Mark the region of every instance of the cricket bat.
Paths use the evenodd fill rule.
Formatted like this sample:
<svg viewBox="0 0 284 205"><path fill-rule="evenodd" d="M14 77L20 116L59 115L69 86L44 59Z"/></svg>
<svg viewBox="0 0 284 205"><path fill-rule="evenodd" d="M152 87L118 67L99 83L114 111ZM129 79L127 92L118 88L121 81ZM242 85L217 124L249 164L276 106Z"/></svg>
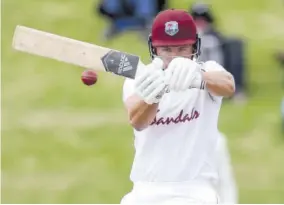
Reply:
<svg viewBox="0 0 284 205"><path fill-rule="evenodd" d="M16 28L14 33L12 47L16 50L39 56L48 58L74 65L93 70L113 73L113 74L133 79L142 71L145 66L141 61L139 56L134 55L89 43L61 36L47 32L19 25Z"/></svg>
<svg viewBox="0 0 284 205"><path fill-rule="evenodd" d="M146 66L142 62L139 56L120 51L77 40L43 31L19 25L16 28L14 33L12 47L16 50L39 56L52 59L81 67L98 71L108 72L123 77L134 79L141 74ZM201 86L199 83L189 88L193 88L204 89L205 82L202 82Z"/></svg>

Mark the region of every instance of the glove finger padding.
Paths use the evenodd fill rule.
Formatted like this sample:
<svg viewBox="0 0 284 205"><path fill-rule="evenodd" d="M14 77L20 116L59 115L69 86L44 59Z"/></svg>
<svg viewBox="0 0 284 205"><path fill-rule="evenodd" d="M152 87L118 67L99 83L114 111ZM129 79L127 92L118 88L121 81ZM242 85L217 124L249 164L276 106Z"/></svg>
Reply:
<svg viewBox="0 0 284 205"><path fill-rule="evenodd" d="M150 73L148 72L152 72L154 70L162 70L163 65L163 61L159 58L155 58L152 62L152 63L149 64L143 68L143 70L142 74L135 79L136 83L139 84L143 81L144 81L144 79L148 77Z"/></svg>
<svg viewBox="0 0 284 205"><path fill-rule="evenodd" d="M156 57L156 59L155 57L151 64L154 68L155 69L160 70L164 69L163 68L164 63L163 63L162 59Z"/></svg>
<svg viewBox="0 0 284 205"><path fill-rule="evenodd" d="M182 82L183 78L182 80L182 74L184 73L185 69L183 65L179 66L177 66L173 76L175 79L174 78L173 90L177 91L181 91L181 87L180 86Z"/></svg>
<svg viewBox="0 0 284 205"><path fill-rule="evenodd" d="M172 74L173 76L174 67L168 67L165 71L165 84L169 86L171 82Z"/></svg>
<svg viewBox="0 0 284 205"><path fill-rule="evenodd" d="M165 84L163 83L161 84L160 84L149 94L151 95L149 95L144 99L147 104L149 104L158 103L161 98L163 95L165 91Z"/></svg>
<svg viewBox="0 0 284 205"><path fill-rule="evenodd" d="M145 87L142 91L144 96L147 96L151 94L155 88L157 88L160 84L164 84L164 80L165 79L161 78L162 72L161 74L157 73L153 74L155 75L150 76L147 80L149 80L150 83L149 83L147 87Z"/></svg>
<svg viewBox="0 0 284 205"><path fill-rule="evenodd" d="M136 87L139 90L143 90L152 83L153 80L159 76L156 71L152 70L150 70L144 75L147 77L143 78L145 77L141 78L144 80L142 81L140 81L140 78L138 82L137 80Z"/></svg>
<svg viewBox="0 0 284 205"><path fill-rule="evenodd" d="M181 91L187 89L183 87L182 88L184 80L189 69L188 64L189 59L181 58L176 58L171 62L169 66L172 71L172 74L169 87L170 87L171 90L177 91Z"/></svg>
<svg viewBox="0 0 284 205"><path fill-rule="evenodd" d="M190 84L190 82L188 78L188 77L192 75L192 70L188 65L188 61L185 61L183 65L182 64L182 69L179 75L178 89L182 91L183 91L189 88L188 84Z"/></svg>
<svg viewBox="0 0 284 205"><path fill-rule="evenodd" d="M136 80L135 78L135 90L138 95L147 103L150 104L159 102L159 100L162 97L163 93L161 92L165 86L164 79L164 72L162 69L162 64L160 59L156 59L154 63L149 64L145 69L145 73L144 71ZM161 94L159 99L157 98L158 94Z"/></svg>
<svg viewBox="0 0 284 205"><path fill-rule="evenodd" d="M135 86L136 87L137 87L142 84L149 75L149 71L147 70L145 70L141 75L136 77L135 80L134 84Z"/></svg>
<svg viewBox="0 0 284 205"><path fill-rule="evenodd" d="M186 74L185 75L184 81L182 83L182 87L185 89L191 88L189 87L191 86L193 81L196 76L198 71L197 66L196 64L195 66L195 62L188 62L191 64L188 69Z"/></svg>
<svg viewBox="0 0 284 205"><path fill-rule="evenodd" d="M172 75L171 77L169 86L170 90L176 90L178 81L179 73L180 72L182 68L176 63L173 63L170 67L170 68L172 71Z"/></svg>

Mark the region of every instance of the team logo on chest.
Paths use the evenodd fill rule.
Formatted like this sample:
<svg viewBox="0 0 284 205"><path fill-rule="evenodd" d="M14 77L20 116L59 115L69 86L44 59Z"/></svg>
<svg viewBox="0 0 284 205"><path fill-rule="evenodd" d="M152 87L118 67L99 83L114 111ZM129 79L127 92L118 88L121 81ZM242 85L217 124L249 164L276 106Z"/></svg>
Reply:
<svg viewBox="0 0 284 205"><path fill-rule="evenodd" d="M181 110L177 116L158 117L156 116L150 125L163 125L176 124L190 122L194 120L199 118L200 114L195 108L193 108L190 113L187 113L183 110ZM159 110L156 112L158 113L161 111Z"/></svg>
<svg viewBox="0 0 284 205"><path fill-rule="evenodd" d="M166 23L165 24L165 33L171 36L173 36L177 34L179 30L178 23L179 22L174 21L170 21Z"/></svg>

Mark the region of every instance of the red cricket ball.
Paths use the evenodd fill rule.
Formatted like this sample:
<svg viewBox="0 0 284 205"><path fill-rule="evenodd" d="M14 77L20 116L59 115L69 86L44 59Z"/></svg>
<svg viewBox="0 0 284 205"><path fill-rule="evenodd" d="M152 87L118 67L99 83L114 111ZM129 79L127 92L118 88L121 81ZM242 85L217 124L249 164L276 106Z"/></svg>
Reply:
<svg viewBox="0 0 284 205"><path fill-rule="evenodd" d="M81 79L84 84L89 86L94 85L97 81L97 79L98 77L96 72L92 70L85 70L82 74Z"/></svg>

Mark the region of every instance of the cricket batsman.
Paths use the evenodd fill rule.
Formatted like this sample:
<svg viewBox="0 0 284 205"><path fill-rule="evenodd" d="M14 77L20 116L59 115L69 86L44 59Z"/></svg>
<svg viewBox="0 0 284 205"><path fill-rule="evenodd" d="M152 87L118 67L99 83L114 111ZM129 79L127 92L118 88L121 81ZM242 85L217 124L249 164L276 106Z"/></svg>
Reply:
<svg viewBox="0 0 284 205"><path fill-rule="evenodd" d="M217 204L219 200L218 194L212 182L212 178L218 178L217 164L214 159L219 133L217 126L219 113L223 97L231 97L235 91L235 83L232 75L216 62L210 61L202 63L197 61L200 51L201 40L198 35L193 19L190 14L183 10L170 9L160 12L154 20L149 40L149 47L152 63L146 66L145 71L134 80L130 79L125 80L123 90L123 100L128 113L130 123L133 128L135 136L135 156L130 177L133 183L133 190L122 198L121 204L137 205L144 204L177 204L210 203Z"/></svg>

